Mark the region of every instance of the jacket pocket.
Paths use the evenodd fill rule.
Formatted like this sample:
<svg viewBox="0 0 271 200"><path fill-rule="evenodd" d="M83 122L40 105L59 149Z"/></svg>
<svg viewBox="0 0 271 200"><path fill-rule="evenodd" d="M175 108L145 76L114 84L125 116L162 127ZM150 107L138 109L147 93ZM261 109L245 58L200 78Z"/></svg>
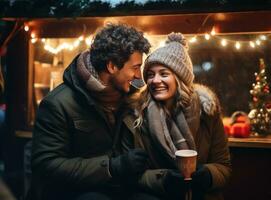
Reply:
<svg viewBox="0 0 271 200"><path fill-rule="evenodd" d="M83 119L76 119L78 120L74 120L74 128L72 142L72 147L75 154L75 155L87 158L87 157L95 155L101 155L105 152L106 152L111 149L112 144L112 140L110 136L102 123L97 120Z"/></svg>
<svg viewBox="0 0 271 200"><path fill-rule="evenodd" d="M89 120L75 120L74 123L75 129L80 131L81 132L89 133L92 132L93 129L95 129L95 121Z"/></svg>

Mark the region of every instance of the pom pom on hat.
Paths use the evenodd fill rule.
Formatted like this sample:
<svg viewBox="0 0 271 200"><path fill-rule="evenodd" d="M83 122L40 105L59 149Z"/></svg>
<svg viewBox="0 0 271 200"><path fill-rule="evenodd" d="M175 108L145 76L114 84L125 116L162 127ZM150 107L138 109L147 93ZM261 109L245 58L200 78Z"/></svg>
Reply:
<svg viewBox="0 0 271 200"><path fill-rule="evenodd" d="M187 51L188 49L187 41L181 33L172 33L168 35L165 46L159 48L154 51L149 55L145 61L144 66L143 75L145 82L147 77L146 74L148 68L153 64L157 64L157 63L161 64L170 69L176 74L180 81L184 82L187 86L191 86L194 80L193 67L190 57Z"/></svg>
<svg viewBox="0 0 271 200"><path fill-rule="evenodd" d="M173 32L169 34L167 39L165 43L167 44L171 42L177 42L181 43L184 47L188 48L188 46L187 41L183 35L184 34L179 33L175 33Z"/></svg>

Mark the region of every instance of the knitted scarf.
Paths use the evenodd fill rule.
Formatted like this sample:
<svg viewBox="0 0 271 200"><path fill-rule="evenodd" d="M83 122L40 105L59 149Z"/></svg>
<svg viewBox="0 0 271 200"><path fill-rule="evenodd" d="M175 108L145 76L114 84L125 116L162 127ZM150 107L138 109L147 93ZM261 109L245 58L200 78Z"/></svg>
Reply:
<svg viewBox="0 0 271 200"><path fill-rule="evenodd" d="M81 53L78 58L77 63L76 69L78 77L82 80L85 84L86 89L90 92L89 94L94 98L104 111L111 125L115 125L115 113L116 111L119 107L121 101L119 100L123 97L122 96L118 91L113 91L109 89L106 85L102 83L100 79L98 74L92 65L90 59L90 54L89 50L86 51Z"/></svg>
<svg viewBox="0 0 271 200"><path fill-rule="evenodd" d="M180 109L174 116L170 117L166 115L165 110L158 105L155 101L151 100L147 108L146 115L147 121L146 123L150 132L151 137L155 143L157 145L167 153L171 158L175 160L175 151L183 149L196 149L194 138L198 129L200 120L200 105L198 96L195 93L192 97L191 105L185 109Z"/></svg>

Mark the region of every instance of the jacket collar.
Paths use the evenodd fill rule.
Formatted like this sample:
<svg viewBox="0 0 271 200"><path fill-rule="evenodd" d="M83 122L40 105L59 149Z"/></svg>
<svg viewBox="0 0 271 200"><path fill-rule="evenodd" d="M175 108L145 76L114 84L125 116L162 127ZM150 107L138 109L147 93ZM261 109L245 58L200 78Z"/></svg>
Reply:
<svg viewBox="0 0 271 200"><path fill-rule="evenodd" d="M76 68L76 66L79 55L77 55L71 63L66 69L64 72L63 79L64 83L74 90L84 99L88 102L88 104L92 106L96 106L96 104L94 100L91 96L88 91L84 86L83 80L82 82L77 75Z"/></svg>

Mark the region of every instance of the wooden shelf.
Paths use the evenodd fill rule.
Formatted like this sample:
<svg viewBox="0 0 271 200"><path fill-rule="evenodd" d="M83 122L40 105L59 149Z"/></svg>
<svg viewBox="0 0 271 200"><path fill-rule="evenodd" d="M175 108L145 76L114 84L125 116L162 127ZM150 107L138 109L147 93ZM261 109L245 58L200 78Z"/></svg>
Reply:
<svg viewBox="0 0 271 200"><path fill-rule="evenodd" d="M264 137L259 137L241 138L237 138L229 137L228 140L229 147L239 147L256 148L271 148L271 135Z"/></svg>

